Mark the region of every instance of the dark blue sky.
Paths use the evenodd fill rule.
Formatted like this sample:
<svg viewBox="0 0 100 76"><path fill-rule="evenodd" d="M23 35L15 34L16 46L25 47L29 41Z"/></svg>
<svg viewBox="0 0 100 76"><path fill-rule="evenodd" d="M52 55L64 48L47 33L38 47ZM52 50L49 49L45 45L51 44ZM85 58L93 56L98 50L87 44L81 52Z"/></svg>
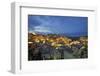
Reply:
<svg viewBox="0 0 100 76"><path fill-rule="evenodd" d="M46 33L50 33L65 34L71 36L87 36L88 30L88 18L87 17L83 17L69 16L47 16L43 15L45 16L41 15L36 15L38 16L34 15L29 15L28 18L28 28L29 32L35 32Z"/></svg>

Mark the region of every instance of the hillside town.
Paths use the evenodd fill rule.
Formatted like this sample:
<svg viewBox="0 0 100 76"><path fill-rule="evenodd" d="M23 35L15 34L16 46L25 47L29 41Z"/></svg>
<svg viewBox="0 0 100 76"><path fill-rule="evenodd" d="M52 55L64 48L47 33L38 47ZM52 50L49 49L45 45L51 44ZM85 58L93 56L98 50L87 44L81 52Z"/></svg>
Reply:
<svg viewBox="0 0 100 76"><path fill-rule="evenodd" d="M44 35L46 34L39 34L34 32L32 33L28 33L28 58L29 62L31 60L53 60L57 59L55 60L60 59L69 59L88 58L88 37L84 36L75 38L68 37L55 34L50 34Z"/></svg>

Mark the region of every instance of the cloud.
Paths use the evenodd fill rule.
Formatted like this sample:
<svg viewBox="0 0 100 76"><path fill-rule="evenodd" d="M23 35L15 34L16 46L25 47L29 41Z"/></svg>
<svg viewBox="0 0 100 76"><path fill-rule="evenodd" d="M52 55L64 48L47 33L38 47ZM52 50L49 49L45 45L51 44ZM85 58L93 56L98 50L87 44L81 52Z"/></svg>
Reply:
<svg viewBox="0 0 100 76"><path fill-rule="evenodd" d="M34 28L34 32L39 32L48 33L52 33L52 31L49 31L51 30L47 27L41 26L35 26Z"/></svg>

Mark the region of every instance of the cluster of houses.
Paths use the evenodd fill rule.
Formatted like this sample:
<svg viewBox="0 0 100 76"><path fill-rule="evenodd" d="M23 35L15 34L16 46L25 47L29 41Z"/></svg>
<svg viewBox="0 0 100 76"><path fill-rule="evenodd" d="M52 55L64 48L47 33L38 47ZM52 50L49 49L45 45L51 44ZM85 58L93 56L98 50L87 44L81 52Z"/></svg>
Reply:
<svg viewBox="0 0 100 76"><path fill-rule="evenodd" d="M78 58L83 58L81 57L86 58L87 56L87 44L88 42L87 37L81 37L75 40L72 39L65 36L56 35L52 34L54 35L50 34L52 35L45 35L33 33L29 33L28 36L28 60L43 60L58 59L63 59ZM85 53L85 56L83 56L84 55ZM82 56L81 55L82 53Z"/></svg>

